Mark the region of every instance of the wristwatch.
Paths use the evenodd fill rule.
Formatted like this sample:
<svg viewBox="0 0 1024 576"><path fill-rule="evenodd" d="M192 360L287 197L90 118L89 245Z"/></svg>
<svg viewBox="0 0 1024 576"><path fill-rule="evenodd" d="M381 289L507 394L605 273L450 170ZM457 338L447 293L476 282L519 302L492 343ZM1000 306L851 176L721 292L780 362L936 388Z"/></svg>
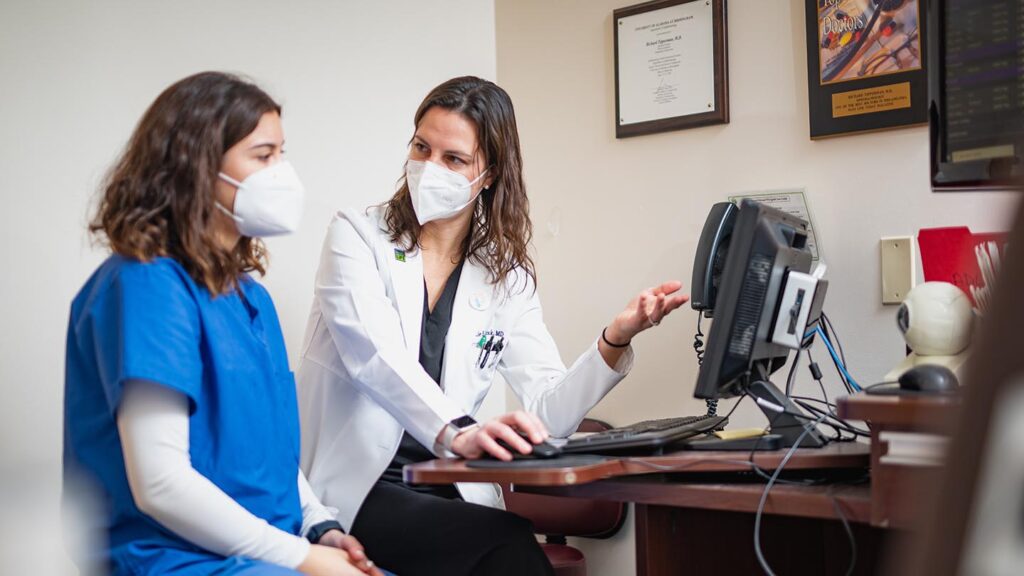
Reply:
<svg viewBox="0 0 1024 576"><path fill-rule="evenodd" d="M306 534L306 539L310 541L313 544L317 544L324 534L330 530L335 529L342 531L344 534L344 531L340 523L335 520L326 520L313 525Z"/></svg>
<svg viewBox="0 0 1024 576"><path fill-rule="evenodd" d="M439 440L435 443L434 449L435 453L442 453L445 451L451 451L451 445L455 438L461 433L478 425L477 421L470 416L467 415L454 419L445 425L439 436Z"/></svg>

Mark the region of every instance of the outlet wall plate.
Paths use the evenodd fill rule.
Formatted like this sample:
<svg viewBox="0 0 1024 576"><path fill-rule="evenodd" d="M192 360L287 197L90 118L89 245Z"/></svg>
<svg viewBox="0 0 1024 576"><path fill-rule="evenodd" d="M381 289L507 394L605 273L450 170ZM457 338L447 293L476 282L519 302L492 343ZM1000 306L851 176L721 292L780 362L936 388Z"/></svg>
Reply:
<svg viewBox="0 0 1024 576"><path fill-rule="evenodd" d="M894 236L880 238L881 282L882 303L887 305L892 304L900 304L916 283L916 264L914 248L914 239L910 236Z"/></svg>

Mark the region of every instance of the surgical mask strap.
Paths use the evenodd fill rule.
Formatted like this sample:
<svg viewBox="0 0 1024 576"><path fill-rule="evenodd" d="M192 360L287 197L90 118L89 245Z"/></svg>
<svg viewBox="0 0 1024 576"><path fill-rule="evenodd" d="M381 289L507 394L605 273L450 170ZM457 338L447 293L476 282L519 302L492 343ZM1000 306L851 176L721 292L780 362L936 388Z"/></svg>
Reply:
<svg viewBox="0 0 1024 576"><path fill-rule="evenodd" d="M237 188L240 188L242 185L242 183L234 179L226 174L222 172L218 172L218 177L228 183L231 184Z"/></svg>
<svg viewBox="0 0 1024 576"><path fill-rule="evenodd" d="M474 180L470 181L468 186L471 188L476 183L480 180L486 175L490 168L488 167L476 178ZM483 190L482 188L481 193Z"/></svg>
<svg viewBox="0 0 1024 576"><path fill-rule="evenodd" d="M233 213L220 203L215 200L215 207L225 214L233 220L240 223L242 219Z"/></svg>
<svg viewBox="0 0 1024 576"><path fill-rule="evenodd" d="M215 199L215 207L236 222L240 222L243 220L216 200ZM218 172L218 178L236 187L236 189L240 189L243 184L222 172Z"/></svg>

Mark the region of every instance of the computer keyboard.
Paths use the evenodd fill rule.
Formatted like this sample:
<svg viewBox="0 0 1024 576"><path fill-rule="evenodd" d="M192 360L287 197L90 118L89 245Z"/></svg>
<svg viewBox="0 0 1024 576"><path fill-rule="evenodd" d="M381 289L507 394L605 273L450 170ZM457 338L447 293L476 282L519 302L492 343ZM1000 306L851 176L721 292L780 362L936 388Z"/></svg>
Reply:
<svg viewBox="0 0 1024 576"><path fill-rule="evenodd" d="M712 416L702 415L642 421L625 427L616 428L569 440L561 448L562 453L593 453L631 449L659 448L676 441L724 427L728 421L724 416Z"/></svg>

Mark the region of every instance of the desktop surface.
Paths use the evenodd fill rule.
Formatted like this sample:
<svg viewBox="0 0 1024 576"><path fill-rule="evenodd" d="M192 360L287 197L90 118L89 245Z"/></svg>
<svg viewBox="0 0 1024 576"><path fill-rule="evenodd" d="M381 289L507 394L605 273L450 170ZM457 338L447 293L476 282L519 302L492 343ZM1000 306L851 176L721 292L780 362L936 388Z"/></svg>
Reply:
<svg viewBox="0 0 1024 576"><path fill-rule="evenodd" d="M459 459L440 459L406 466L403 473L405 481L411 484L445 484L455 482L507 482L517 485L544 486L568 486L625 476L660 474L750 472L749 454L730 451L679 451L662 455L609 457L599 461L576 465L556 459L545 460L542 468L524 468L512 466L479 468L470 466L467 461ZM822 469L868 469L871 451L867 443L832 443L824 448L799 448L785 465L787 471ZM772 471L780 464L788 450L767 451L753 454L753 463L763 470Z"/></svg>

